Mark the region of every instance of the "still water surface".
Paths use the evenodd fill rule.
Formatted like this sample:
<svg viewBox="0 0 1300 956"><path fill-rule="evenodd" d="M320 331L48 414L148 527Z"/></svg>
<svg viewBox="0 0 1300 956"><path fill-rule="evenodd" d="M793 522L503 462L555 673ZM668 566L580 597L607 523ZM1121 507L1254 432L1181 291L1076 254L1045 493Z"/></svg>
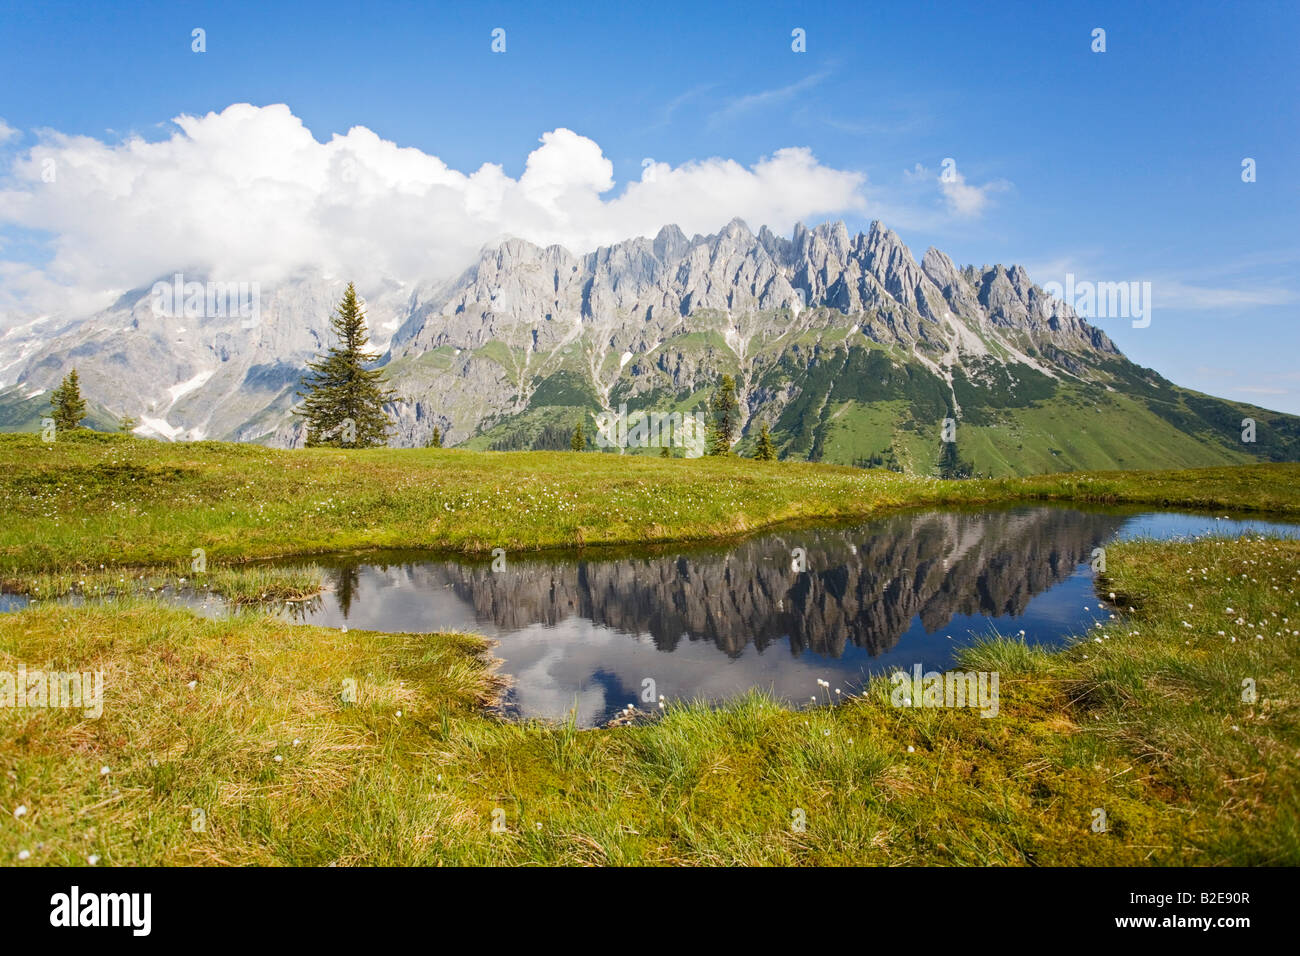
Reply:
<svg viewBox="0 0 1300 956"><path fill-rule="evenodd" d="M326 570L327 591L307 603L286 606L279 614L302 623L390 632L469 631L490 637L510 686L503 705L510 715L563 720L575 707L582 727L604 723L629 704L650 708L641 698L648 678L666 698L720 701L758 687L796 705L824 698L818 678L850 695L871 677L901 668L947 669L958 648L994 631L1038 644L1059 645L1112 618L1094 588L1093 550L1132 537L1170 538L1254 533L1300 536L1300 525L1168 512L1036 505L978 510L907 511L856 525L776 531L732 544L507 556L504 568L495 571L491 560L395 552L313 559ZM162 596L207 614L228 613L219 598L165 592ZM0 611L18 610L28 599L0 593ZM794 570L796 549L802 549L806 570Z"/></svg>
<svg viewBox="0 0 1300 956"><path fill-rule="evenodd" d="M1130 537L1167 538L1254 532L1297 535L1300 525L1163 512L1028 506L1001 509L904 512L854 526L773 532L722 547L676 547L656 550L508 556L503 570L493 571L491 561L395 554L323 560L330 588L321 598L285 613L314 624L386 631L468 630L494 638L501 671L512 680L505 707L511 715L563 719L575 706L581 726L599 724L640 699L645 678L670 700L702 698L717 701L761 687L792 703L810 703L820 677L847 694L858 690L869 676L915 665L941 670L952 665L955 649L995 630L1038 644L1060 644L1109 619L1112 609L1100 607L1091 565L1093 549ZM807 571L792 570L795 548L803 548Z"/></svg>

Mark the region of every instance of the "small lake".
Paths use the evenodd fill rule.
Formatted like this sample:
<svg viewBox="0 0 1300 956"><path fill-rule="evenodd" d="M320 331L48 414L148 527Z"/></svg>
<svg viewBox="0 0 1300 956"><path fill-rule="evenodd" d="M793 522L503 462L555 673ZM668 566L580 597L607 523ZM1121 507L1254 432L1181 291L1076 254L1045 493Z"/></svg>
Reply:
<svg viewBox="0 0 1300 956"><path fill-rule="evenodd" d="M858 691L868 677L921 663L926 670L951 667L955 649L993 631L1023 635L1029 643L1057 645L1110 618L1093 588L1092 549L1129 537L1169 538L1253 532L1296 535L1300 525L1147 511L1028 506L987 510L906 512L847 527L776 531L724 546L507 556L500 571L490 561L393 554L321 561L332 590L293 611L294 618L315 624L387 631L468 630L494 639L501 672L512 680L504 706L514 716L562 719L575 707L582 727L603 723L631 702L640 706L644 680L670 700L702 698L716 702L761 687L792 703L811 703L820 677L847 694ZM795 549L803 549L806 571L793 570Z"/></svg>
<svg viewBox="0 0 1300 956"><path fill-rule="evenodd" d="M640 699L647 679L669 700L698 699L718 701L761 687L796 705L826 698L818 678L850 695L870 677L920 663L926 670L951 667L956 649L996 630L1036 644L1058 645L1111 618L1094 590L1092 551L1116 540L1263 533L1296 536L1300 525L1166 512L1034 505L988 509L903 512L851 526L776 531L725 545L507 555L496 571L491 560L392 552L312 559L325 569L329 590L312 601L280 611L286 618L326 626L394 632L469 631L489 637L511 683L504 705L509 715L563 720L575 706L580 726L600 725ZM195 609L221 613L220 601L211 599ZM0 610L20 607L19 600L0 603ZM794 569L801 548L804 570Z"/></svg>

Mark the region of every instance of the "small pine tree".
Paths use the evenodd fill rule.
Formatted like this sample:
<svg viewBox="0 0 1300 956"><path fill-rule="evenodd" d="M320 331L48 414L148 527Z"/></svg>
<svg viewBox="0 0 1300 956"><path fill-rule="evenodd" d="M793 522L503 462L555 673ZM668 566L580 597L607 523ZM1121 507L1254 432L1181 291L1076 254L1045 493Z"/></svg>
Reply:
<svg viewBox="0 0 1300 956"><path fill-rule="evenodd" d="M736 432L738 403L736 397L735 380L729 375L723 375L719 389L711 403L711 409L713 413L713 432L709 450L710 455L725 456L730 455Z"/></svg>
<svg viewBox="0 0 1300 956"><path fill-rule="evenodd" d="M579 452L584 451L587 443L581 421L575 424L570 443L571 450Z"/></svg>
<svg viewBox="0 0 1300 956"><path fill-rule="evenodd" d="M433 448L443 448L443 436L440 428L434 425L428 447Z"/></svg>
<svg viewBox="0 0 1300 956"><path fill-rule="evenodd" d="M769 428L767 423L763 422L760 427L760 431L754 456L756 460L765 461L770 461L774 460L776 456L775 449L771 440Z"/></svg>
<svg viewBox="0 0 1300 956"><path fill-rule="evenodd" d="M350 282L331 321L332 328L339 341L329 349L322 360L308 364L309 374L301 381L306 390L297 393L304 398L302 409L294 412L306 420L306 446L367 447L386 443L391 420L383 405L392 400L394 393L387 389L383 370L367 368L378 356L365 350L368 340L363 309L358 301L354 285Z"/></svg>
<svg viewBox="0 0 1300 956"><path fill-rule="evenodd" d="M51 398L52 414L57 429L70 431L79 428L82 420L86 414L86 404L81 395L79 387L79 379L77 371L74 367L52 394Z"/></svg>
<svg viewBox="0 0 1300 956"><path fill-rule="evenodd" d="M138 420L135 418L124 413L119 420L119 431L123 433L131 433L138 424Z"/></svg>

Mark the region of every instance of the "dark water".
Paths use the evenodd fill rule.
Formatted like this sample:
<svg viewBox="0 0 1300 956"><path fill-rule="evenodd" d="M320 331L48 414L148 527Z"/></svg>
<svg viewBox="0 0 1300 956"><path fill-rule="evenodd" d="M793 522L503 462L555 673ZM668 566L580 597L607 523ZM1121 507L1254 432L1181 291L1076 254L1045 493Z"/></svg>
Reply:
<svg viewBox="0 0 1300 956"><path fill-rule="evenodd" d="M1162 538L1252 532L1297 535L1300 525L1128 510L1028 506L1011 508L900 513L852 527L779 531L723 547L689 547L617 552L591 549L578 554L506 555L504 569L493 571L492 562L398 553L320 560L330 589L317 599L281 612L293 619L326 626L396 632L471 631L496 640L501 672L513 681L505 705L513 715L561 719L576 707L580 725L602 724L631 702L641 707L646 680L666 698L722 700L757 686L796 704L826 699L818 678L849 695L870 676L920 664L927 670L950 667L955 649L995 630L1038 644L1060 644L1111 618L1093 589L1092 550L1115 540L1140 536ZM792 570L792 552L800 547L806 556L806 571ZM223 613L218 602L192 603L200 612ZM0 610L15 609L25 602L0 598Z"/></svg>
<svg viewBox="0 0 1300 956"><path fill-rule="evenodd" d="M1059 644L1110 618L1093 589L1092 550L1116 539L1261 532L1297 534L1300 526L1179 514L1035 506L993 510L903 513L853 527L774 532L722 548L676 548L650 552L506 557L504 570L492 571L492 563L402 555L324 563L332 590L294 614L311 623L386 631L466 630L496 639L501 672L513 679L506 708L516 715L560 719L576 707L581 725L599 724L640 699L646 679L666 698L720 700L760 686L794 703L826 698L818 678L847 694L860 688L868 676L920 664L926 669L949 668L956 648L996 629L1036 644ZM791 570L794 548L805 550L807 571Z"/></svg>

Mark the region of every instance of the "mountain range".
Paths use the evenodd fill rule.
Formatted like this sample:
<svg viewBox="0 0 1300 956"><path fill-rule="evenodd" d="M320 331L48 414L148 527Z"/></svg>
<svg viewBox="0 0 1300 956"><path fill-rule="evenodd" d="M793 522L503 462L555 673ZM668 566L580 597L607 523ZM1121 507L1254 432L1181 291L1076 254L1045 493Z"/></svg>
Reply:
<svg viewBox="0 0 1300 956"><path fill-rule="evenodd" d="M1105 333L1035 284L1021 266L960 266L933 247L918 262L894 232L878 222L852 236L841 221L796 229L790 238L734 220L716 234L688 237L674 225L581 255L512 238L483 250L476 263L454 278L386 282L366 303L372 337L395 393L393 446L425 445L436 425L450 445L501 450L565 446L574 424L619 409L688 413L703 410L725 373L737 381L743 455L766 422L781 457L884 467L929 475L942 468L944 421L955 422L955 455L978 474L1023 474L1076 469L1183 467L1300 458L1300 418L1183 389L1126 359ZM93 427L112 428L123 413L139 419L139 433L172 440L216 439L293 446L303 438L290 410L307 361L330 345L329 318L347 279L318 274L298 276L259 292L257 317L160 312L153 283L124 294L109 308L86 318L43 318L12 329L0 339L1 430L35 430L48 410L48 394L72 366L79 372ZM1243 440L1243 419L1254 421L1254 441Z"/></svg>

